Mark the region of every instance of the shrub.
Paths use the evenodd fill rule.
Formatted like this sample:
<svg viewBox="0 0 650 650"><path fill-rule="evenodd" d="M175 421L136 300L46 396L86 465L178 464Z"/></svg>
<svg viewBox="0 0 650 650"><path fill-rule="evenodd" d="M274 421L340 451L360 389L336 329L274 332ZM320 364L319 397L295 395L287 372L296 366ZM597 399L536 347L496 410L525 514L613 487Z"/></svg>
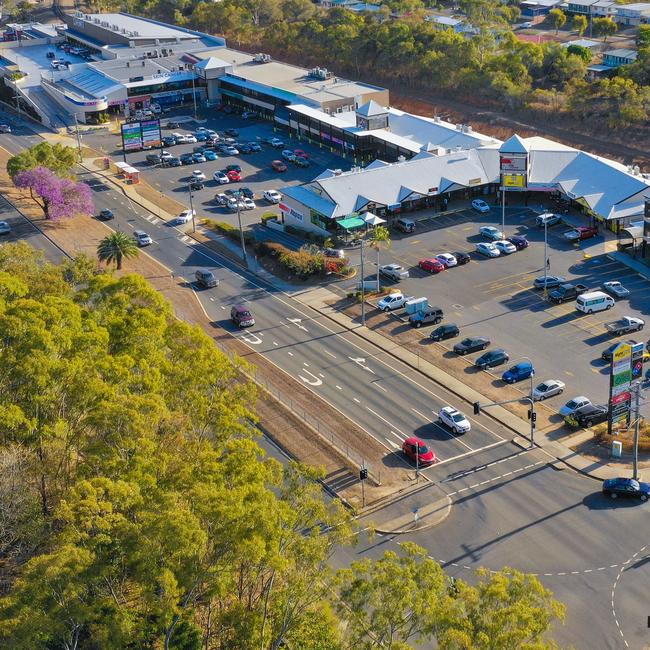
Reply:
<svg viewBox="0 0 650 650"><path fill-rule="evenodd" d="M267 221L272 220L276 220L278 219L278 215L274 213L270 212L265 212L261 217L261 223L265 225Z"/></svg>
<svg viewBox="0 0 650 650"><path fill-rule="evenodd" d="M273 257L279 257L281 254L290 252L290 250L283 245L279 243L270 241L264 241L259 243L258 247L258 251L260 255L269 255Z"/></svg>
<svg viewBox="0 0 650 650"><path fill-rule="evenodd" d="M301 277L305 277L320 272L323 267L323 258L321 254L315 255L303 250L297 251L288 251L284 252L279 255L279 261L291 272Z"/></svg>
<svg viewBox="0 0 650 650"><path fill-rule="evenodd" d="M240 230L232 225L225 222L222 222L209 219L204 219L202 223L212 229L235 241L240 242ZM244 244L251 245L255 244L255 239L252 233L244 232Z"/></svg>

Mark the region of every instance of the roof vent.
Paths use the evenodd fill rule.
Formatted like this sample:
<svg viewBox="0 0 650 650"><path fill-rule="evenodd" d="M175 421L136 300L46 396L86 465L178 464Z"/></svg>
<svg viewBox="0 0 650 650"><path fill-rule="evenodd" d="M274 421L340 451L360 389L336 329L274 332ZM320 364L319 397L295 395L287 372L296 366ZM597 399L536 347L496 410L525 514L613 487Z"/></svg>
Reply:
<svg viewBox="0 0 650 650"><path fill-rule="evenodd" d="M253 60L256 63L267 63L271 62L272 58L270 55L263 53L258 53L254 55Z"/></svg>
<svg viewBox="0 0 650 650"><path fill-rule="evenodd" d="M639 165L635 165L634 168L634 172L636 175L640 175L640 169Z"/></svg>
<svg viewBox="0 0 650 650"><path fill-rule="evenodd" d="M400 155L399 157L398 155L397 161L398 163L402 163L406 161L406 159L404 155Z"/></svg>
<svg viewBox="0 0 650 650"><path fill-rule="evenodd" d="M343 169L334 169L332 171L334 175L339 176L343 173L342 170Z"/></svg>
<svg viewBox="0 0 650 650"><path fill-rule="evenodd" d="M433 120L435 123L439 123L441 122L441 118L438 116L434 116Z"/></svg>
<svg viewBox="0 0 650 650"><path fill-rule="evenodd" d="M457 124L456 126L456 130L461 131L462 133L463 129L463 125L461 124Z"/></svg>
<svg viewBox="0 0 650 650"><path fill-rule="evenodd" d="M467 125L466 129L466 133L472 133L473 131L473 130L472 126L468 125Z"/></svg>

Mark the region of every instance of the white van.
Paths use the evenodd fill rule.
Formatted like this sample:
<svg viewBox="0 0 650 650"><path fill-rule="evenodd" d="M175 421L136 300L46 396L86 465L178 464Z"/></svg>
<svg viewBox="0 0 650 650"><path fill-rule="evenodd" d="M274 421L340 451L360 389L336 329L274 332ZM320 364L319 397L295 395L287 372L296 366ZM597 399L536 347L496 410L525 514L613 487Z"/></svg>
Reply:
<svg viewBox="0 0 650 650"><path fill-rule="evenodd" d="M576 310L589 314L609 309L614 306L615 302L612 297L600 291L595 291L582 294L576 299Z"/></svg>

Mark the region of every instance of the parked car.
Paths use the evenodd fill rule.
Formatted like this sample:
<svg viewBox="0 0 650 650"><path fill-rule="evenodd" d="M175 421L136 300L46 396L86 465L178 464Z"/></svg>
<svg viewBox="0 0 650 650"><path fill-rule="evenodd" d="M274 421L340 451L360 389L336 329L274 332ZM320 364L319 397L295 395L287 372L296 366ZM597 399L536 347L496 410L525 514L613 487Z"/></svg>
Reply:
<svg viewBox="0 0 650 650"><path fill-rule="evenodd" d="M428 466L436 462L436 454L423 442L415 437L410 437L405 439L402 445L402 450L406 456L420 467Z"/></svg>
<svg viewBox="0 0 650 650"><path fill-rule="evenodd" d="M454 434L468 433L471 429L471 425L466 416L456 409L450 406L445 406L440 409L438 417L439 421L453 431Z"/></svg>
<svg viewBox="0 0 650 650"><path fill-rule="evenodd" d="M279 203L282 199L282 195L275 190L268 190L263 193L263 198L270 203L275 204Z"/></svg>
<svg viewBox="0 0 650 650"><path fill-rule="evenodd" d="M569 283L565 283L560 285L549 293L550 300L558 304L575 299L580 295L588 291L588 287L586 285L579 283L573 284Z"/></svg>
<svg viewBox="0 0 650 650"><path fill-rule="evenodd" d="M545 213L537 216L535 220L536 225L543 228L545 224L548 227L555 225L562 222L561 216L553 213Z"/></svg>
<svg viewBox="0 0 650 650"><path fill-rule="evenodd" d="M240 153L246 155L247 155L253 152L250 146L246 144L243 144L238 147Z"/></svg>
<svg viewBox="0 0 650 650"><path fill-rule="evenodd" d="M500 253L502 255L508 255L513 253L517 251L517 247L508 240L498 240L494 242L494 245Z"/></svg>
<svg viewBox="0 0 650 650"><path fill-rule="evenodd" d="M577 427L588 428L601 423L607 421L608 417L608 407L605 405L599 405L589 404L577 409L572 415L565 417L565 421L569 426Z"/></svg>
<svg viewBox="0 0 650 650"><path fill-rule="evenodd" d="M516 364L503 373L502 380L506 383L515 383L529 378L534 375L534 368L532 363L528 361L524 361Z"/></svg>
<svg viewBox="0 0 650 650"><path fill-rule="evenodd" d="M229 178L228 178L227 174L221 171L215 171L213 174L213 178L217 183L222 184L226 184L230 182Z"/></svg>
<svg viewBox="0 0 650 650"><path fill-rule="evenodd" d="M287 170L287 166L282 161L278 160L274 160L271 164L272 169L277 172L286 172Z"/></svg>
<svg viewBox="0 0 650 650"><path fill-rule="evenodd" d="M287 161L292 162L296 159L296 155L290 150L286 149L284 150L283 150L281 154L283 159Z"/></svg>
<svg viewBox="0 0 650 650"><path fill-rule="evenodd" d="M229 145L224 148L224 152L228 155L237 155L240 153L238 149L231 145Z"/></svg>
<svg viewBox="0 0 650 650"><path fill-rule="evenodd" d="M295 157L295 158L292 162L295 166L303 168L310 167L310 161L304 158L299 157Z"/></svg>
<svg viewBox="0 0 650 650"><path fill-rule="evenodd" d="M278 138L272 138L269 140L269 144L275 148L282 149L284 149L285 146L283 141Z"/></svg>
<svg viewBox="0 0 650 650"><path fill-rule="evenodd" d="M480 199L474 199L471 203L471 207L475 210L481 213L486 213L490 211L490 207L484 200ZM501 238L503 237L498 237Z"/></svg>
<svg viewBox="0 0 650 650"><path fill-rule="evenodd" d="M305 159L309 159L309 155L303 150L299 149L295 149L293 152L296 157L299 157Z"/></svg>
<svg viewBox="0 0 650 650"><path fill-rule="evenodd" d="M567 240L572 241L580 241L588 239L594 237L598 235L598 227L577 227L563 233L563 237Z"/></svg>
<svg viewBox="0 0 650 650"><path fill-rule="evenodd" d="M405 279L409 277L409 272L400 265L395 263L379 266L379 273L395 281L399 281Z"/></svg>
<svg viewBox="0 0 650 650"><path fill-rule="evenodd" d="M548 289L557 287L562 284L566 283L566 278L562 276L547 275L546 277L542 276L535 279L532 286L536 289L542 289L546 287Z"/></svg>
<svg viewBox="0 0 650 650"><path fill-rule="evenodd" d="M152 239L146 232L139 230L134 230L133 235L139 247L143 247L152 244Z"/></svg>
<svg viewBox="0 0 650 650"><path fill-rule="evenodd" d="M249 210L255 209L257 207L254 201L251 199L247 197L243 197L242 200L243 206L244 204L244 209Z"/></svg>
<svg viewBox="0 0 650 650"><path fill-rule="evenodd" d="M255 143L249 143L249 146L252 152L259 152L263 149L262 148L259 144Z"/></svg>
<svg viewBox="0 0 650 650"><path fill-rule="evenodd" d="M255 195L253 191L248 187L245 186L238 189L241 195L249 199L253 200L255 199Z"/></svg>
<svg viewBox="0 0 650 650"><path fill-rule="evenodd" d="M400 292L396 292L384 297L378 301L377 308L385 312L391 311L398 309L403 308L407 300L412 299L412 296L407 296Z"/></svg>
<svg viewBox="0 0 650 650"><path fill-rule="evenodd" d="M414 232L415 228L415 223L413 220L401 217L395 221L395 228L405 233L410 233Z"/></svg>
<svg viewBox="0 0 650 650"><path fill-rule="evenodd" d="M215 200L219 205L224 206L226 205L228 200L228 196L226 194L222 193L216 193L215 196Z"/></svg>
<svg viewBox="0 0 650 650"><path fill-rule="evenodd" d="M629 297L630 291L626 288L618 281L610 281L608 282L604 282L602 286L603 290L611 295L617 299L621 299Z"/></svg>
<svg viewBox="0 0 650 650"><path fill-rule="evenodd" d="M559 380L551 379L552 380L547 380L537 385L533 391L533 399L541 401L553 396L560 394L565 390L565 383Z"/></svg>
<svg viewBox="0 0 650 650"><path fill-rule="evenodd" d="M515 235L507 238L507 240L515 246L517 250L521 250L529 247L529 242L525 236Z"/></svg>
<svg viewBox="0 0 650 650"><path fill-rule="evenodd" d="M112 210L108 209L102 209L97 216L98 219L102 221L108 221L113 219L114 218L114 214Z"/></svg>
<svg viewBox="0 0 650 650"><path fill-rule="evenodd" d="M504 234L497 228L493 226L483 226L479 228L479 234L484 237L494 242L500 240L504 240Z"/></svg>
<svg viewBox="0 0 650 650"><path fill-rule="evenodd" d="M4 221L0 221L0 234L8 234L11 232L11 228L8 222L3 220Z"/></svg>
<svg viewBox="0 0 650 650"><path fill-rule="evenodd" d="M195 211L190 209L186 209L181 212L176 218L176 222L180 224L184 224L190 222L195 215Z"/></svg>
<svg viewBox="0 0 650 650"><path fill-rule="evenodd" d="M193 154L189 153L185 153L180 156L180 160L183 166L184 165L188 165L194 163Z"/></svg>
<svg viewBox="0 0 650 650"><path fill-rule="evenodd" d="M496 348L487 352L476 359L474 363L475 366L480 369L486 369L500 365L509 361L509 356L504 349Z"/></svg>
<svg viewBox="0 0 650 650"><path fill-rule="evenodd" d="M241 174L235 170L230 170L226 174L230 182L239 182L243 179L242 178Z"/></svg>
<svg viewBox="0 0 650 650"><path fill-rule="evenodd" d="M413 327L419 328L424 325L437 324L442 321L444 316L442 308L436 306L432 307L431 306L422 311L419 311L409 316L409 322Z"/></svg>
<svg viewBox="0 0 650 650"><path fill-rule="evenodd" d="M559 414L565 417L574 413L578 409L591 403L590 399L584 396L578 396L573 398L567 402L559 410Z"/></svg>
<svg viewBox="0 0 650 650"><path fill-rule="evenodd" d="M636 345L637 342L633 340L629 340L625 341L618 341L612 344L605 349L601 354L601 359L606 362L611 362L613 355L614 350L621 344L624 343L631 346Z"/></svg>
<svg viewBox="0 0 650 650"><path fill-rule="evenodd" d="M227 172L234 171L240 173L242 172L242 167L238 164L230 164L225 167L224 171L227 173Z"/></svg>
<svg viewBox="0 0 650 650"><path fill-rule="evenodd" d="M462 252L458 252L458 251L453 253L453 255L457 261L457 265L463 265L468 263L471 261L471 257L468 253Z"/></svg>
<svg viewBox="0 0 650 650"><path fill-rule="evenodd" d="M147 154L145 160L146 158L146 162L152 165L161 164L162 160L159 154Z"/></svg>
<svg viewBox="0 0 650 650"><path fill-rule="evenodd" d="M615 336L621 336L621 335L633 332L640 331L644 328L645 322L643 319L629 316L624 316L623 318L605 324L605 328L607 332Z"/></svg>
<svg viewBox="0 0 650 650"><path fill-rule="evenodd" d="M452 323L448 324L442 325L432 331L429 338L435 341L439 341L444 340L458 336L460 332L458 325Z"/></svg>
<svg viewBox="0 0 650 650"><path fill-rule="evenodd" d="M207 178L206 177L204 172L200 170L194 170L192 173L192 179L195 180L203 181Z"/></svg>
<svg viewBox="0 0 650 650"><path fill-rule="evenodd" d="M484 256L492 258L500 256L500 252L493 243L489 242L480 242L476 244L476 251Z"/></svg>
<svg viewBox="0 0 650 650"><path fill-rule="evenodd" d="M239 136L239 132L238 129L234 128L229 128L224 131L224 132L226 136L233 137L235 138Z"/></svg>
<svg viewBox="0 0 650 650"><path fill-rule="evenodd" d="M453 350L457 355L466 355L466 354L484 350L490 345L490 340L484 337L469 337L464 339L460 342L454 345Z"/></svg>
<svg viewBox="0 0 650 650"><path fill-rule="evenodd" d="M168 160L167 165L171 167L178 167L182 165L182 160L178 157L172 157L172 158Z"/></svg>
<svg viewBox="0 0 650 650"><path fill-rule="evenodd" d="M206 149L203 153L204 156L207 161L213 161L218 159L218 155L213 151L209 149Z"/></svg>
<svg viewBox="0 0 650 650"><path fill-rule="evenodd" d="M453 267L457 265L457 261L455 257L449 253L444 253L437 255L435 259L441 263L445 268Z"/></svg>
<svg viewBox="0 0 650 650"><path fill-rule="evenodd" d="M212 288L218 286L219 282L212 272L207 269L197 269L195 272L195 280L198 285L204 288Z"/></svg>
<svg viewBox="0 0 650 650"><path fill-rule="evenodd" d="M240 328L253 326L255 322L254 318L250 310L245 305L236 305L231 308L230 318L232 322Z"/></svg>
<svg viewBox="0 0 650 650"><path fill-rule="evenodd" d="M194 163L204 163L206 162L206 158L202 152L196 152L192 154L192 159Z"/></svg>
<svg viewBox="0 0 650 650"><path fill-rule="evenodd" d="M446 266L435 258L422 259L418 263L418 267L424 271L434 274L440 273L440 272L445 270Z"/></svg>
<svg viewBox="0 0 650 650"><path fill-rule="evenodd" d="M191 144L195 144L198 142L197 138L193 135L191 134L189 134L185 136L185 143Z"/></svg>
<svg viewBox="0 0 650 650"><path fill-rule="evenodd" d="M606 479L603 483L602 488L603 494L614 499L621 497L629 497L638 498L642 501L647 501L650 496L650 483L640 482L633 478L616 478Z"/></svg>
<svg viewBox="0 0 650 650"><path fill-rule="evenodd" d="M176 138L172 135L171 136L167 136L163 137L162 141L164 146L174 146L178 143L177 142Z"/></svg>
<svg viewBox="0 0 650 650"><path fill-rule="evenodd" d="M323 253L326 257L333 258L342 259L346 256L342 249L330 248L324 248Z"/></svg>

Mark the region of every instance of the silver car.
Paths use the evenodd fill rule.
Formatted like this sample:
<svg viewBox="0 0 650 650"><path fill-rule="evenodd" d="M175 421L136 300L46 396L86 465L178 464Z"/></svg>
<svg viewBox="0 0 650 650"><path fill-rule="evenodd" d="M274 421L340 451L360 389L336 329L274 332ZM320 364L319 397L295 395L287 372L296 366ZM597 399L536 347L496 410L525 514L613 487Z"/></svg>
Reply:
<svg viewBox="0 0 650 650"><path fill-rule="evenodd" d="M0 221L0 235L3 234L8 234L11 232L11 228L7 221Z"/></svg>

